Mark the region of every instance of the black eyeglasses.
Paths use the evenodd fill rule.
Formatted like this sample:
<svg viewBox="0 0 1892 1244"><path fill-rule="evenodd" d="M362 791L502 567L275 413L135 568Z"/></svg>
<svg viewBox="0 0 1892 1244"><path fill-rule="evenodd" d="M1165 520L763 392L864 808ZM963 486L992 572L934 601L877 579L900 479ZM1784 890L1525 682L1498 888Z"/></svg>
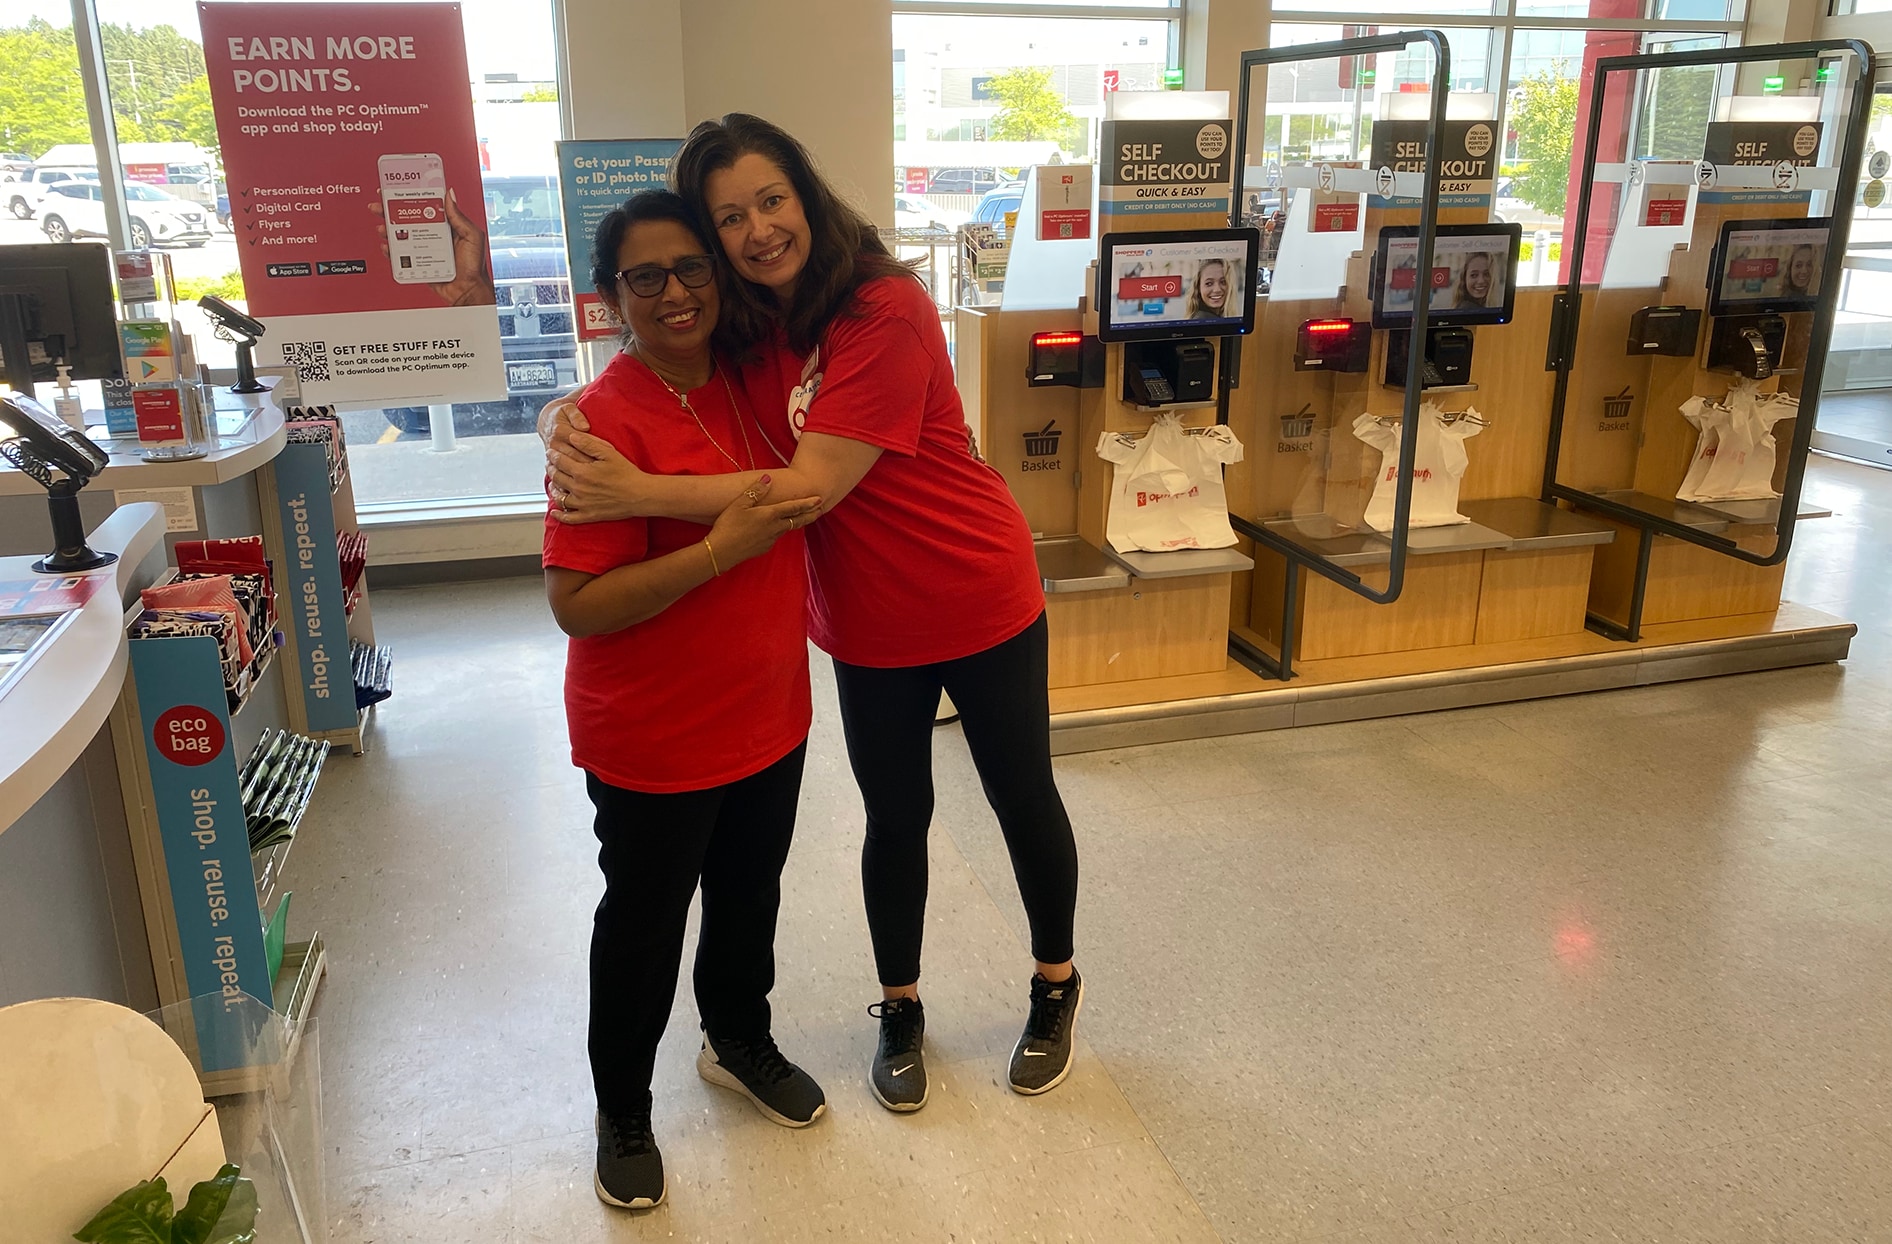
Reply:
<svg viewBox="0 0 1892 1244"><path fill-rule="evenodd" d="M671 268L648 263L620 271L615 275L637 296L647 298L659 296L664 290L673 274L684 287L693 289L705 286L715 278L715 260L709 255L686 256Z"/></svg>

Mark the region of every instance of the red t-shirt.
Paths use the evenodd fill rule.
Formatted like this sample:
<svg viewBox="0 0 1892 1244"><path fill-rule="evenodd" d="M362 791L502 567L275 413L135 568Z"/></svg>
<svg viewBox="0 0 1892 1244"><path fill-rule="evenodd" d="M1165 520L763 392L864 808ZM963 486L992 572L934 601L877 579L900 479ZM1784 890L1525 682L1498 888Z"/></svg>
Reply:
<svg viewBox="0 0 1892 1244"><path fill-rule="evenodd" d="M750 776L785 756L806 737L811 717L804 607L806 581L801 532L790 532L763 555L726 569L651 618L614 633L569 639L565 696L574 763L615 787L657 793L705 789ZM760 469L779 465L753 422L733 409L721 377L687 394L703 429L647 367L620 353L578 401L593 430L646 472L674 475L717 475L734 469L703 431L748 466L743 430ZM566 526L547 511L542 563L595 575L699 544L710 528L664 517Z"/></svg>
<svg viewBox="0 0 1892 1244"><path fill-rule="evenodd" d="M807 358L793 353L781 332L744 374L758 417L778 448L793 452L783 438L812 431L866 442L886 451L842 502L808 529L808 628L813 641L841 662L872 667L904 667L954 659L985 650L1018 634L1046 607L1028 524L1000 474L971 454L967 424L937 310L920 283L898 275L869 281L858 291L855 308L833 319L818 350Z"/></svg>

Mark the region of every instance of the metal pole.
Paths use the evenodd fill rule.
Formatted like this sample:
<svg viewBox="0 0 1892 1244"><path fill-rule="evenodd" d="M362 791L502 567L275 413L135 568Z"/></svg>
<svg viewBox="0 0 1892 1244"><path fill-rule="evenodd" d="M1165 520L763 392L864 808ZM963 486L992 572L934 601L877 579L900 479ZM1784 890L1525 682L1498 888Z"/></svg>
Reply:
<svg viewBox="0 0 1892 1244"><path fill-rule="evenodd" d="M449 453L457 450L457 439L454 425L453 408L450 404L428 405L431 444L430 452Z"/></svg>
<svg viewBox="0 0 1892 1244"><path fill-rule="evenodd" d="M130 249L129 215L124 186L124 174L120 157L94 0L71 0L74 37L97 165L100 175L108 232L113 249Z"/></svg>

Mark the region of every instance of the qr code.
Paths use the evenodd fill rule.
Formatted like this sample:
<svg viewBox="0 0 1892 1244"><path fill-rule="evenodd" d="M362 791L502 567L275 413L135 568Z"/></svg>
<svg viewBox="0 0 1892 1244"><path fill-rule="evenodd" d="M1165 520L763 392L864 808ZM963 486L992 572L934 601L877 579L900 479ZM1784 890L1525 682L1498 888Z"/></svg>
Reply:
<svg viewBox="0 0 1892 1244"><path fill-rule="evenodd" d="M285 363L295 367L298 380L302 382L326 382L332 379L329 366L327 342L284 342L280 347Z"/></svg>

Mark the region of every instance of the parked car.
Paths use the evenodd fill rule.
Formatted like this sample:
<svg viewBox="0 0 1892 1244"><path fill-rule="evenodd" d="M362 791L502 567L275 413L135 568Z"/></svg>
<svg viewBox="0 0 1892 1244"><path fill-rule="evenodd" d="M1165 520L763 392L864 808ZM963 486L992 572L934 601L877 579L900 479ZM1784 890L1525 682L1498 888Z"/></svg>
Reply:
<svg viewBox="0 0 1892 1244"><path fill-rule="evenodd" d="M216 194L216 200L214 209L216 221L227 231L233 231L232 213L227 186L219 182Z"/></svg>
<svg viewBox="0 0 1892 1244"><path fill-rule="evenodd" d="M919 228L948 232L967 222L969 213L940 207L920 196L902 192L895 195L895 226L901 228Z"/></svg>
<svg viewBox="0 0 1892 1244"><path fill-rule="evenodd" d="M936 169L929 178L928 193L983 194L999 186L1002 182L995 168L966 168Z"/></svg>
<svg viewBox="0 0 1892 1244"><path fill-rule="evenodd" d="M68 168L46 168L31 166L22 173L17 181L7 184L4 189L9 210L17 219L32 219L39 210L44 199L55 187L76 182L97 182L96 174Z"/></svg>
<svg viewBox="0 0 1892 1244"><path fill-rule="evenodd" d="M206 210L201 205L175 198L149 186L134 183L125 187L129 212L129 244L136 250L155 245L178 244L193 248L203 246L211 236ZM64 243L82 237L108 237L102 187L97 182L70 182L52 187L40 208L41 228L51 242Z"/></svg>
<svg viewBox="0 0 1892 1244"><path fill-rule="evenodd" d="M33 167L34 162L31 156L15 152L0 153L0 180L14 180Z"/></svg>
<svg viewBox="0 0 1892 1244"><path fill-rule="evenodd" d="M971 216L972 222L1004 224L1007 214L1015 214L1021 209L1025 183L1016 182L994 188L984 193Z"/></svg>
<svg viewBox="0 0 1892 1244"><path fill-rule="evenodd" d="M454 424L457 435L495 435L532 431L541 405L577 385L574 317L556 175L489 175L483 181L508 395L505 400L454 404ZM406 434L427 435L432 428L426 407L401 407L384 411L389 423Z"/></svg>

